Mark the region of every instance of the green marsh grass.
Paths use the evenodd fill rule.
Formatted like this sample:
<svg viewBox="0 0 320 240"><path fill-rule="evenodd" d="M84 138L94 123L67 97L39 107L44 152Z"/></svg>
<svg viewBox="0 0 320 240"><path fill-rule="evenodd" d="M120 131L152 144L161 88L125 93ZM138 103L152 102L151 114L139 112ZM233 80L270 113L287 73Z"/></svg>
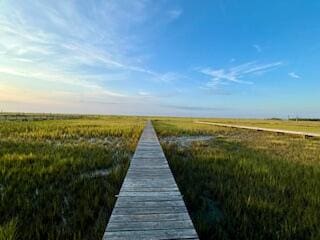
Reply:
<svg viewBox="0 0 320 240"><path fill-rule="evenodd" d="M115 201L115 196L119 190L126 172L129 160L134 151L145 122L142 118L128 117L91 117L87 118L64 120L29 121L0 121L0 194L1 198L0 207L0 236L12 236L4 239L101 239ZM97 170L105 172L102 176L94 174Z"/></svg>
<svg viewBox="0 0 320 240"><path fill-rule="evenodd" d="M1 226L0 227L0 240L12 240L16 239L17 234L16 229L17 223L16 219L13 219Z"/></svg>
<svg viewBox="0 0 320 240"><path fill-rule="evenodd" d="M191 119L162 119L153 121L159 137L190 135L211 135L215 137L207 143L195 142L189 147L179 148L176 144L162 143L163 148L185 200L193 221L201 239L311 239L315 240L320 238L320 139L305 139L293 136L239 129L235 129L197 124Z"/></svg>
<svg viewBox="0 0 320 240"><path fill-rule="evenodd" d="M313 133L320 133L320 121L306 121L300 120L302 121L284 120L275 120L247 119L201 119L201 121L213 122L217 123L246 126L253 127L259 127L264 128L277 129L293 131L297 131Z"/></svg>

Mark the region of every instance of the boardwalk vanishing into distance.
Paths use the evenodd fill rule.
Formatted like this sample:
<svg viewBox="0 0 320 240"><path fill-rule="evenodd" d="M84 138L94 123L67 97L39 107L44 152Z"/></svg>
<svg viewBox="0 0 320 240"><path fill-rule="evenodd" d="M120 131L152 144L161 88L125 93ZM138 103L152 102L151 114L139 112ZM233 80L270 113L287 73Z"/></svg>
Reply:
<svg viewBox="0 0 320 240"><path fill-rule="evenodd" d="M140 139L123 184L102 240L108 239L112 240L119 239L198 239L198 237L191 220L180 192L174 179L151 122L149 120L140 138Z"/></svg>

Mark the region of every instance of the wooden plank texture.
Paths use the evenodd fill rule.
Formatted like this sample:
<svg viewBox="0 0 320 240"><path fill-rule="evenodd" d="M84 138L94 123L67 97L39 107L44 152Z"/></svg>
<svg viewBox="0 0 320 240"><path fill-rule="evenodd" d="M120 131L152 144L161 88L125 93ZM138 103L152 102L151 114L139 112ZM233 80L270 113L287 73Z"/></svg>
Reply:
<svg viewBox="0 0 320 240"><path fill-rule="evenodd" d="M134 155L131 161L130 166L120 191L114 208L102 240L128 239L198 239L197 235L180 192L177 186L151 122L149 120L141 136Z"/></svg>

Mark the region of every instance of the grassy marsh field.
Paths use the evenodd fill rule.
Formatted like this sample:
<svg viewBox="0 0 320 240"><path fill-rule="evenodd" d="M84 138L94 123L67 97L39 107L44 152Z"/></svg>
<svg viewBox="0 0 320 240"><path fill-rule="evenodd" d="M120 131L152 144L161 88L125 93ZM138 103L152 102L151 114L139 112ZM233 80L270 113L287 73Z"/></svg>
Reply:
<svg viewBox="0 0 320 240"><path fill-rule="evenodd" d="M320 138L303 139L302 137L241 129L235 129L195 123L196 119L188 118L152 118L153 122L170 165L201 239L314 239L320 239L320 143ZM0 121L0 240L11 239L100 239L103 233L128 166L129 162L146 121L144 117L115 117L83 116L78 119L68 119L33 121ZM319 122L299 122L272 120L200 119L210 122L214 122L315 132L319 131Z"/></svg>
<svg viewBox="0 0 320 240"><path fill-rule="evenodd" d="M190 145L180 145L175 142L162 141L163 148L185 200L201 239L320 239L320 140L316 138L312 139L304 139L300 137L270 133L197 124L191 119L161 119L153 122L160 139L165 139L182 136L214 136L210 141L195 141ZM230 124L238 121L230 120Z"/></svg>
<svg viewBox="0 0 320 240"><path fill-rule="evenodd" d="M320 133L320 121L311 121L301 120L297 121L291 120L274 120L270 119L270 120L248 119L224 119L219 118L215 119L201 119L201 121L211 122L218 123L236 125L255 127L286 130L295 131L307 132L312 133Z"/></svg>
<svg viewBox="0 0 320 240"><path fill-rule="evenodd" d="M127 169L129 160L134 151L145 122L144 118L128 117L92 117L78 119L34 121L0 121L0 194L1 198L0 207L0 239L100 239L103 234L107 220L111 213L115 200L115 196L118 192Z"/></svg>

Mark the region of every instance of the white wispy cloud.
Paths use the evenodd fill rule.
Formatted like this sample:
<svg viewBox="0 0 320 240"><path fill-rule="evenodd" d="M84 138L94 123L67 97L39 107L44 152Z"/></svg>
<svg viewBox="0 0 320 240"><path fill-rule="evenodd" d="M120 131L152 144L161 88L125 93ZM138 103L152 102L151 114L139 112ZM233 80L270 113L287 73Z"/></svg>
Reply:
<svg viewBox="0 0 320 240"><path fill-rule="evenodd" d="M168 12L169 18L173 20L179 18L182 14L183 13L182 9L172 9L174 10L169 10Z"/></svg>
<svg viewBox="0 0 320 240"><path fill-rule="evenodd" d="M164 105L160 105L160 107L166 107L171 108L176 110L193 111L223 111L227 109L225 108L215 107L205 106L201 106L183 105L178 105L162 104Z"/></svg>
<svg viewBox="0 0 320 240"><path fill-rule="evenodd" d="M298 79L302 77L294 72L291 72L287 74L289 75L289 76L293 78Z"/></svg>
<svg viewBox="0 0 320 240"><path fill-rule="evenodd" d="M262 74L269 71L274 70L283 64L281 61L264 64L260 64L254 61L253 62L249 62L229 68L216 69L212 68L205 68L199 69L200 73L204 74L210 77L210 81L206 83L206 86L212 88L216 88L221 85L227 85L231 83L248 84L252 84L251 80L250 82L242 79L251 75L257 75Z"/></svg>
<svg viewBox="0 0 320 240"><path fill-rule="evenodd" d="M173 72L169 72L156 76L158 78L155 78L165 83L173 82L179 80L185 79L187 77L184 75L179 73Z"/></svg>
<svg viewBox="0 0 320 240"><path fill-rule="evenodd" d="M256 44L253 45L253 46L258 53L262 52L262 49L260 45Z"/></svg>
<svg viewBox="0 0 320 240"><path fill-rule="evenodd" d="M0 11L0 79L10 79L12 85L24 82L27 87L39 89L49 81L52 87L50 91L58 94L59 90L64 86L68 89L74 88L78 91L72 91L74 95L84 96L86 90L95 94L85 96L93 98L93 95L108 99L112 97L128 98L129 96L126 91L113 90L109 83L121 80L136 82L143 80L152 80L167 82L177 79L177 74L170 72L159 73L151 69L141 60L143 55L142 43L144 37L131 30L139 28L154 17L150 11L150 0L141 0L123 3L124 2L116 0L96 2L81 1L83 9L79 8L80 3L72 1L58 1L18 0L13 2L9 1L2 3ZM177 11L170 14L177 17L182 13ZM36 11L37 15L31 14Z"/></svg>
<svg viewBox="0 0 320 240"><path fill-rule="evenodd" d="M147 97L151 96L151 93L144 91L140 91L139 90L138 95L143 97Z"/></svg>
<svg viewBox="0 0 320 240"><path fill-rule="evenodd" d="M44 24L34 23L34 19L28 20L30 17L24 8L19 8L18 4L11 7L17 7L13 15L2 15L0 19L0 34L1 38L0 43L4 51L7 58L22 57L25 59L34 59L39 60L44 59L48 62L53 62L56 67L58 63L68 63L71 65L79 67L88 63L95 64L103 64L110 69L134 71L152 75L154 72L143 66L137 66L134 59L138 56L130 56L130 52L128 49L136 50L132 39L124 40L123 35L128 34L128 30L122 31L122 25L126 25L130 26L134 25L133 19L138 15L144 15L141 5L136 13L134 7L122 17L120 13L107 16L102 12L96 12L97 17L101 17L101 21L91 22L81 13L76 11L76 4L67 3L61 6L61 4L45 4L41 2L34 1L31 5L37 6L42 18ZM111 3L104 10L108 12L109 7L119 8L122 7ZM56 60L54 63L49 57L54 56ZM103 28L99 28L102 22L106 24ZM27 20L20 21L24 16Z"/></svg>
<svg viewBox="0 0 320 240"><path fill-rule="evenodd" d="M111 91L106 89L102 87L98 84L90 80L90 76L80 76L72 74L63 73L59 71L55 71L47 69L28 68L22 69L11 67L0 67L0 76L10 75L10 76L26 78L35 81L41 81L55 83L60 85L60 87L62 83L67 88L71 88L75 86L79 87L88 91L92 91L98 94L117 97L125 97L125 95L120 93Z"/></svg>

